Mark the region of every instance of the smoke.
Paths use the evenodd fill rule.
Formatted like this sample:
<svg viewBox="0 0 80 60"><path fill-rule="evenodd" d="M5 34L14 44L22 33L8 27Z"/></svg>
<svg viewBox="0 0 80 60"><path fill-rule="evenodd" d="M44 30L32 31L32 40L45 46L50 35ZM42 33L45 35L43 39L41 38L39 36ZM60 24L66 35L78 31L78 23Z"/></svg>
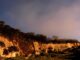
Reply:
<svg viewBox="0 0 80 60"><path fill-rule="evenodd" d="M51 0L45 0L47 1L43 0L39 0L31 1L31 0L23 3L19 3L15 6L11 8L11 10L6 12L5 15L8 15L6 16L10 17L11 20L15 20L13 21L17 23L14 25L14 26L22 31L27 32L32 32L45 34L49 36L57 35L58 36L68 38L75 38L79 39L80 33L80 26L79 28L80 24L80 19L79 21L80 17L80 9L79 5L80 1L76 0L78 1L70 0L66 0L62 1L64 0L58 1L60 0L53 0L55 1Z"/></svg>

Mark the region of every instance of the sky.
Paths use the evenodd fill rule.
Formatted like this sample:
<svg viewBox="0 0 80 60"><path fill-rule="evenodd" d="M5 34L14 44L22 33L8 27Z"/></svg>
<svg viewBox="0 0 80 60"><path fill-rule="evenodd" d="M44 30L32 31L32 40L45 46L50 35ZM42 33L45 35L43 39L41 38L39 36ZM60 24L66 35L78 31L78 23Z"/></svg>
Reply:
<svg viewBox="0 0 80 60"><path fill-rule="evenodd" d="M5 22L7 24L14 28L20 29L23 32L33 32L46 35L49 37L53 36L54 35L59 36L61 38L69 38L78 39L80 42L80 0L0 0L0 20Z"/></svg>

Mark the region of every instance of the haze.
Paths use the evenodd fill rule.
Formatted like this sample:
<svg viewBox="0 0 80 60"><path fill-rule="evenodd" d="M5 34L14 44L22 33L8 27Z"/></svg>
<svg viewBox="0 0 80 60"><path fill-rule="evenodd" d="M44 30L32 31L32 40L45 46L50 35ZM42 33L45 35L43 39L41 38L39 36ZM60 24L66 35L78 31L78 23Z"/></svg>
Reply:
<svg viewBox="0 0 80 60"><path fill-rule="evenodd" d="M33 32L37 33L44 34L50 37L54 35L56 35L60 37L61 38L70 38L79 39L80 42L80 0L0 0L0 19L6 22L6 24L7 24L15 28L19 29L24 32Z"/></svg>

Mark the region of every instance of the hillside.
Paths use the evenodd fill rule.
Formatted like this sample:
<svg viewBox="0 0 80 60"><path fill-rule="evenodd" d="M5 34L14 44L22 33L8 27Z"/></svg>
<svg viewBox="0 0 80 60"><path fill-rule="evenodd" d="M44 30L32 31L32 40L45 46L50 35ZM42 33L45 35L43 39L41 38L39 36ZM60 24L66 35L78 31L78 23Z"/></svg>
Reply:
<svg viewBox="0 0 80 60"><path fill-rule="evenodd" d="M4 25L6 24L2 21L0 21L0 43L1 41L0 46L0 53L1 51L0 55L4 57L9 57L7 58L12 57L16 57L16 55L23 56L28 56L30 54L35 54L33 53L38 54L42 53L40 52L44 50L46 51L43 51L47 54L49 49L51 48L53 52L54 51L60 51L61 52L66 49L71 48L75 46L76 48L76 46L80 46L80 42L79 44L78 40L72 39L50 39L52 38L48 39L45 35L41 34L35 34L32 32L25 33L20 31L20 30L13 28L8 25Z"/></svg>

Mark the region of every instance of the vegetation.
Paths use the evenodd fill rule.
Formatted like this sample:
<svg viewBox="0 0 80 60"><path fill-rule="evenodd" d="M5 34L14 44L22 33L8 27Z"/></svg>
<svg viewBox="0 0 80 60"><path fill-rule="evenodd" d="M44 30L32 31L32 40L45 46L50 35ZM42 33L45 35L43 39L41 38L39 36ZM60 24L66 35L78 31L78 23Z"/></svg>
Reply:
<svg viewBox="0 0 80 60"><path fill-rule="evenodd" d="M18 56L13 58L4 58L5 60L80 60L80 46L76 47L71 47L73 48L66 50L69 52L67 53L61 53L57 52L59 53L55 52L52 52L52 48L49 48L48 54L45 54L44 51L44 49L40 55L37 55L33 54L27 59L27 58L22 56Z"/></svg>
<svg viewBox="0 0 80 60"><path fill-rule="evenodd" d="M47 55L43 55L35 56L34 54L27 59L25 58L27 57L18 56L14 58L7 58L4 60L80 60L80 51L72 52L74 51L70 52L66 54L59 54L61 53L56 54L58 53L54 54L54 56L49 55L51 54L51 53ZM79 47L79 49L80 49L80 48ZM72 48L72 50L73 50L73 49ZM77 49L76 48L76 50L77 50ZM53 54L53 53L52 52L52 54ZM70 53L71 53L71 54L70 55Z"/></svg>
<svg viewBox="0 0 80 60"><path fill-rule="evenodd" d="M56 36L51 37L53 38L47 39L49 38L45 35L41 34L36 34L33 32L29 32L25 33L20 31L21 30L15 29L13 28L8 25L4 25L6 24L2 21L0 21L0 36L3 36L7 38L11 41L13 41L14 40L18 42L19 44L20 49L22 49L22 50L25 55L25 57L21 56L18 56L14 58L5 58L5 60L27 60L26 57L29 53L33 53L35 51L31 48L34 47L32 42L35 41L37 41L41 43L60 43L58 44L63 43L77 43L78 41L74 39L60 39ZM47 49L49 50L47 55L46 53L45 55L44 50L42 50L40 55L39 56L35 56L34 53L31 57L30 56L28 60L60 60L69 59L73 59L71 60L75 59L78 60L76 59L80 57L80 47L76 47L75 49L74 47L72 48L69 50L70 49L66 50L69 52L67 54L65 53L60 52L52 51L52 48ZM8 47L8 49L4 49L4 50L3 54L8 55L8 53L14 51L18 51L17 47L13 46L9 46L11 47ZM2 42L0 42L0 46L4 46L6 45ZM72 54L69 54L70 53Z"/></svg>
<svg viewBox="0 0 80 60"><path fill-rule="evenodd" d="M18 39L26 41L31 40L33 41L34 40L41 42L47 42L45 43L50 42L56 43L54 42L58 43L62 43L60 42L64 43L71 42L71 43L78 42L77 40L73 39L66 39L62 40L64 39L59 39L57 35L56 37L55 35L51 38L53 39L48 39L46 35L40 34L36 34L32 32L25 33L20 31L21 30L15 29L13 28L8 25L4 25L6 24L2 21L0 21L0 35L2 35L10 39L11 40L15 40L13 39L18 40L20 40Z"/></svg>

